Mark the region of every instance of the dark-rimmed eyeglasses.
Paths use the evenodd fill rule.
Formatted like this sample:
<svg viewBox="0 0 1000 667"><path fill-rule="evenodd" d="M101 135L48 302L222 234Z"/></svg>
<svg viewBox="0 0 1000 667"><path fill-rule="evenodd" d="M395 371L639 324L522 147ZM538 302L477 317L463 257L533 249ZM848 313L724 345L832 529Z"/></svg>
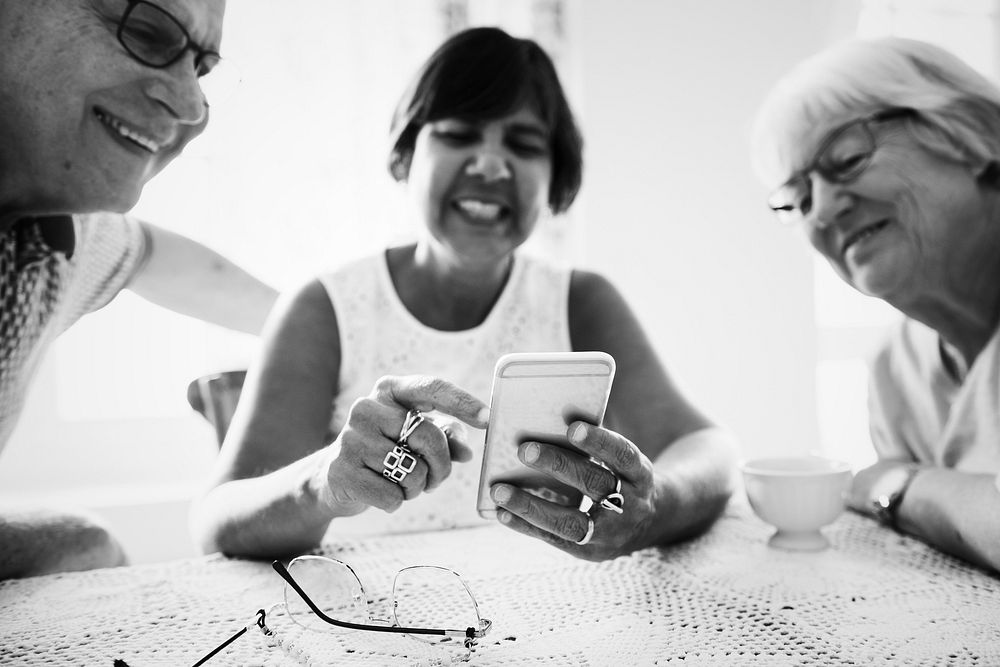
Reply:
<svg viewBox="0 0 1000 667"><path fill-rule="evenodd" d="M822 142L813 160L770 194L767 201L768 205L776 214L782 224L800 223L812 208L812 181L810 174L815 172L831 183L848 183L858 178L869 167L878 145L871 125L915 114L912 109L893 108L862 117L849 122L832 131Z"/></svg>
<svg viewBox="0 0 1000 667"><path fill-rule="evenodd" d="M276 559L271 565L285 581L284 606L288 617L302 628L321 631L356 630L405 634L431 643L445 643L460 640L464 652L463 659L468 660L481 638L485 637L492 627L491 620L481 618L476 600L466 583L455 571L436 566L413 566L402 569L394 576L390 618L373 617L365 590L354 570L343 561L319 556L302 556L292 560L287 567ZM240 630L193 665L199 667L247 631L248 626ZM274 636L273 630L266 625L266 612L261 608L253 624L266 635Z"/></svg>
<svg viewBox="0 0 1000 667"><path fill-rule="evenodd" d="M146 66L157 69L165 69L178 61L189 51L194 52L194 69L206 100L214 103L230 95L238 84L239 76L235 69L215 50L203 48L193 41L184 25L173 15L156 4L143 0L127 0L127 7L119 20L116 33L117 39L131 57Z"/></svg>
<svg viewBox="0 0 1000 667"><path fill-rule="evenodd" d="M119 22L117 33L118 39L130 55L143 64L155 68L166 68L176 62L189 50L195 53L194 68L199 77L204 76L221 60L221 56L217 51L202 48L191 40L189 33L177 18L157 5L145 0L128 0L128 5Z"/></svg>

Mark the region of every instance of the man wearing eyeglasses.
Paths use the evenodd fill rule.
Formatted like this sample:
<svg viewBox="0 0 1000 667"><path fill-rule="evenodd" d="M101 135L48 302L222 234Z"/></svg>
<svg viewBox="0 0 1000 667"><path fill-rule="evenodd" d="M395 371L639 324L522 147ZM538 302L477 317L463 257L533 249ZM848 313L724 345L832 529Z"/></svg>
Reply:
<svg viewBox="0 0 1000 667"><path fill-rule="evenodd" d="M166 166L208 123L208 101L203 91L218 63L225 0L7 0L0 3L0 289L0 450L11 435L33 372L49 343L82 315L102 307L125 287L165 307L234 329L257 333L274 299L275 291L212 251L184 237L120 215L135 205L146 182ZM98 523L78 513L22 512L0 516L0 578L115 565L125 560L118 542Z"/></svg>

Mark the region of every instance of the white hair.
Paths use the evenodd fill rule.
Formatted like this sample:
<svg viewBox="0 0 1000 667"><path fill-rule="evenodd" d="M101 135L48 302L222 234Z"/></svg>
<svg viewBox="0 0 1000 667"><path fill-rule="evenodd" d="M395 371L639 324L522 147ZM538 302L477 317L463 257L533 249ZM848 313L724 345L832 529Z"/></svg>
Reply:
<svg viewBox="0 0 1000 667"><path fill-rule="evenodd" d="M909 125L916 138L927 150L958 161L978 170L1000 161L1000 88L960 59L943 48L919 41L895 36L869 40L852 40L838 44L803 61L776 83L758 111L752 130L752 152L755 171L764 183L773 185L788 177L797 160L801 161L803 147L843 122L888 108L907 108L918 112Z"/></svg>

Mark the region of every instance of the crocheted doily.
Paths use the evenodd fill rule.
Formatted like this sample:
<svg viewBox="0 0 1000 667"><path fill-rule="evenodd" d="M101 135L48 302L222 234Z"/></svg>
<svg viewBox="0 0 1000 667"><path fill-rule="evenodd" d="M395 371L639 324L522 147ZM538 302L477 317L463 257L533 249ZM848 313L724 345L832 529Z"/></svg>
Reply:
<svg viewBox="0 0 1000 667"><path fill-rule="evenodd" d="M327 545L323 553L350 564L364 583L377 613L383 614L396 570L414 564L442 565L461 573L493 627L471 659L473 665L519 664L552 665L1000 665L1000 580L849 512L824 530L833 546L822 553L784 552L766 546L771 529L752 515L744 504L735 502L707 535L674 547L645 550L604 563L588 563L498 526L381 537ZM190 665L252 619L256 610L281 600L283 582L268 564L213 556L167 563L41 577L0 584L0 663L23 665L110 665L117 657L132 667ZM267 639L255 627L210 661L208 665L325 665L448 664L463 652L425 644L407 637L360 631L325 633L302 630L277 609L266 618L277 639Z"/></svg>

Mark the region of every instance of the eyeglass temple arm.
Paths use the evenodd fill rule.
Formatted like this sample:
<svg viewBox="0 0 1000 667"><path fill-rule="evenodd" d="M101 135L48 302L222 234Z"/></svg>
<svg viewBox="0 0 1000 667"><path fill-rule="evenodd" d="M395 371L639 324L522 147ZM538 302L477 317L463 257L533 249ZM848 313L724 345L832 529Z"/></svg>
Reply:
<svg viewBox="0 0 1000 667"><path fill-rule="evenodd" d="M221 644L196 662L192 667L199 667L223 650L246 632L249 626L245 626L235 633ZM266 634L270 634L270 630L264 625L265 613L263 609L259 609L256 614L256 623Z"/></svg>
<svg viewBox="0 0 1000 667"><path fill-rule="evenodd" d="M315 615L325 622L340 627L362 630L397 633L471 637L483 637L492 624L488 619L484 619L485 628L481 629L470 627L464 631L426 628L412 628L396 626L381 626L355 623L333 619L321 611L294 579L284 564L278 560L272 561L272 567L301 598Z"/></svg>

